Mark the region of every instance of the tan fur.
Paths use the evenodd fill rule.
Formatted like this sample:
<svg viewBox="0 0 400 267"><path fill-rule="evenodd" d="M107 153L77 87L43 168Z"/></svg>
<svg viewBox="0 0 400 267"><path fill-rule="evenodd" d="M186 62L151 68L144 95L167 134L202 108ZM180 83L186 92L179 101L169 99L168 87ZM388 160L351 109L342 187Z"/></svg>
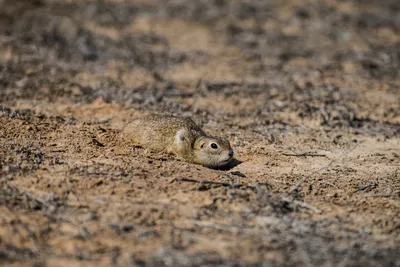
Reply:
<svg viewBox="0 0 400 267"><path fill-rule="evenodd" d="M123 130L124 136L136 143L148 148L158 151L163 151L174 154L185 161L202 165L213 168L224 166L232 159L233 153L229 141L218 137L207 136L204 131L189 118L177 117L170 115L150 115L135 120L128 124ZM216 144L218 148L212 148L212 143Z"/></svg>

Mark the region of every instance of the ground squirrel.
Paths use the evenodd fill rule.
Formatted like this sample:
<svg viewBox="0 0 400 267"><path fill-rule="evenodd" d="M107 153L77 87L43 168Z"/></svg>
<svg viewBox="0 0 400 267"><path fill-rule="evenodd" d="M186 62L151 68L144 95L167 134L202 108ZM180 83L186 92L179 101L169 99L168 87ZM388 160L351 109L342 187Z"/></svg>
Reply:
<svg viewBox="0 0 400 267"><path fill-rule="evenodd" d="M125 126L122 132L125 137L130 140L145 147L158 151L165 151L174 154L179 158L191 163L199 164L211 168L219 168L228 164L233 159L233 151L228 140L221 138L206 135L204 131L189 118L179 117L168 115L151 115L136 119Z"/></svg>

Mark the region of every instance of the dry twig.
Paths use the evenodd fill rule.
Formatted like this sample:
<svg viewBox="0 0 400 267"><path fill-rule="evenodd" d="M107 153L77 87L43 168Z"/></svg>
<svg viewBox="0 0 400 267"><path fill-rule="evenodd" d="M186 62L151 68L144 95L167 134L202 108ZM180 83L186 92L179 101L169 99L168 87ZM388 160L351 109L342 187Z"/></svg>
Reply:
<svg viewBox="0 0 400 267"><path fill-rule="evenodd" d="M396 193L398 194L382 194L366 195L362 197L369 198L384 198L391 197L400 196L400 194Z"/></svg>
<svg viewBox="0 0 400 267"><path fill-rule="evenodd" d="M292 200L288 198L282 198L282 200L289 203L293 203L296 206L303 208L308 209L318 214L321 214L323 211L305 202L300 201L296 200Z"/></svg>
<svg viewBox="0 0 400 267"><path fill-rule="evenodd" d="M310 152L291 153L282 152L282 155L289 156L306 157L308 156L313 157L328 157L324 154L321 154Z"/></svg>
<svg viewBox="0 0 400 267"><path fill-rule="evenodd" d="M370 182L369 184L362 186L358 186L356 190L352 192L354 193L359 191L363 191L365 190L369 191L377 187L378 185L378 183L374 182Z"/></svg>
<svg viewBox="0 0 400 267"><path fill-rule="evenodd" d="M295 200L294 199L293 203L298 206L304 208L308 209L315 212L315 213L320 214L323 212L323 211L307 203Z"/></svg>
<svg viewBox="0 0 400 267"><path fill-rule="evenodd" d="M218 185L226 187L237 188L243 186L240 184L232 184L223 182L211 181L204 180L204 181L197 180L193 179L185 178L175 178L177 179L173 179L171 182L177 181L180 182L189 182L194 183L207 184Z"/></svg>

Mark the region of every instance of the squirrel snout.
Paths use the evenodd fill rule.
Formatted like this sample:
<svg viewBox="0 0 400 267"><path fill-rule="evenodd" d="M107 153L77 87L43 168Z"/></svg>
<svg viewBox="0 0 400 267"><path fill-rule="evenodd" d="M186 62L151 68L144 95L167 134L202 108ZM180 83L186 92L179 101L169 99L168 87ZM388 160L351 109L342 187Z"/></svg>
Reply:
<svg viewBox="0 0 400 267"><path fill-rule="evenodd" d="M234 154L234 151L231 149L229 149L228 154L231 158Z"/></svg>

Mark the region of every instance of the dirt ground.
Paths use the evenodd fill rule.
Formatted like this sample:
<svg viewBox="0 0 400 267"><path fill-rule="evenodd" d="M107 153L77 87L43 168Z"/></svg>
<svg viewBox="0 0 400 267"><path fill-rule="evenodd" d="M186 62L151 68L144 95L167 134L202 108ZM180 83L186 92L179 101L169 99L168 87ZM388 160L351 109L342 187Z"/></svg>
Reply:
<svg viewBox="0 0 400 267"><path fill-rule="evenodd" d="M46 0L22 1L0 0L0 263L9 266L360 266L400 266L400 2L396 0L377 1L303 0L265 1L259 0L233 1L219 0L107 0ZM231 142L237 159L242 163L229 170L214 170L180 161L170 155L160 154L132 145L120 135L120 131L132 118L155 112L190 116L209 134L227 137Z"/></svg>

